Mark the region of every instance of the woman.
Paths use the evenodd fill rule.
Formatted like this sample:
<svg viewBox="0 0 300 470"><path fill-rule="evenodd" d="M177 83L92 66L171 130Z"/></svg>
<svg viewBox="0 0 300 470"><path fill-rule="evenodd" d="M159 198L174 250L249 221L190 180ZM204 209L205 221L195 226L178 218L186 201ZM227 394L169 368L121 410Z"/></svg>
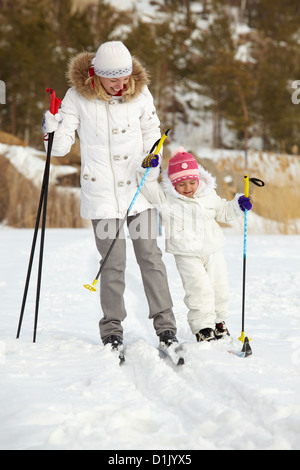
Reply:
<svg viewBox="0 0 300 470"><path fill-rule="evenodd" d="M160 137L159 123L152 97L147 86L148 82L147 73L137 59L133 58L123 43L118 41L112 41L101 44L96 55L84 52L71 59L68 75L71 86L62 102L60 112L54 116L48 111L44 115L43 128L46 133L55 132L52 153L56 156L62 156L68 153L75 139L75 130L80 138L81 159L81 217L92 220L97 248L103 260L115 235L120 222L125 216L137 188L136 169L155 141ZM154 226L157 220L155 211L145 197L140 192L127 219L127 223L134 247L135 255L141 271L143 284L150 310L149 318L153 319L154 328L161 341L170 344L176 341L176 327L165 269L154 233ZM124 275L125 271L126 241L122 232L106 263L101 275L100 299L104 317L100 321L100 335L104 344L110 343L113 348L122 348L123 336L122 322L126 316L123 296L125 287Z"/></svg>

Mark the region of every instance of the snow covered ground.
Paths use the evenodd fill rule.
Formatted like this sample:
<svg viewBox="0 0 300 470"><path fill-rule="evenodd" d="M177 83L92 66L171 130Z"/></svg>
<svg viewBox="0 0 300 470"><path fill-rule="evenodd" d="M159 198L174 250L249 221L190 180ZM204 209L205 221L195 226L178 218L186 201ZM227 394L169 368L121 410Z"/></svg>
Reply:
<svg viewBox="0 0 300 470"><path fill-rule="evenodd" d="M187 450L219 449L246 450L300 450L300 314L299 287L300 236L249 235L247 247L247 271L246 332L251 338L252 356L245 360L228 353L226 344L197 344L188 327L181 283L172 256L164 253L178 325L178 337L183 343L186 365L177 367L159 356L157 349L158 342L148 315L148 310L130 240L128 240L128 257L126 301L128 316L124 323L127 352L126 364L121 368L112 353L101 345L98 332L99 308L98 293L91 293L82 287L84 283L91 283L98 270L98 258L91 229L47 229L37 342L33 343L32 338L36 283L36 263L33 271L20 339L15 340L33 231L4 228L0 231L0 313L0 365L1 377L0 400L0 449L67 450L109 449L113 456L117 450L175 450L183 454ZM226 233L226 252L231 289L231 305L228 325L233 336L238 337L241 331L241 307L243 235L228 229ZM236 339L233 345L239 351L242 344ZM161 237L159 243L163 250L164 242Z"/></svg>

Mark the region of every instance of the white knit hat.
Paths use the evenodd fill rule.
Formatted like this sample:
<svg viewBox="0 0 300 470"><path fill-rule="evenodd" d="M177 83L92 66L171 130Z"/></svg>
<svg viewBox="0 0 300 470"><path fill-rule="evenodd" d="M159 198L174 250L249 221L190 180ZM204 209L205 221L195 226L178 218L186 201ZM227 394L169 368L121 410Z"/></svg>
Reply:
<svg viewBox="0 0 300 470"><path fill-rule="evenodd" d="M94 61L94 68L95 74L102 77L113 78L126 76L132 74L132 58L130 53L126 47L122 42L118 41L111 41L102 44L99 48L96 54Z"/></svg>

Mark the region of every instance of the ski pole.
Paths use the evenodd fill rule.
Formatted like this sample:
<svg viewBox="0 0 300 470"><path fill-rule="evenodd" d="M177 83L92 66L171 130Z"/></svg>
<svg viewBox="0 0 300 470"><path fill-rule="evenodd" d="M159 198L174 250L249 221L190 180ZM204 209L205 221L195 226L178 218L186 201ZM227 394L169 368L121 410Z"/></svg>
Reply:
<svg viewBox="0 0 300 470"><path fill-rule="evenodd" d="M96 292L96 285L99 277L114 246L120 234L122 228L126 221L130 211L143 185L149 171L150 167L149 166L146 170L144 175L131 202L126 212L126 214L121 223L116 233L115 237L110 246L102 262L99 270L92 284L93 285L85 284L84 287L92 292ZM158 154L167 136L170 129L168 129L162 136L161 138L154 143L150 151L150 155L152 153Z"/></svg>
<svg viewBox="0 0 300 470"><path fill-rule="evenodd" d="M27 296L35 250L39 226L42 211L43 211L41 235L38 274L36 298L35 316L34 320L33 341L34 343L36 340L36 336L38 315L41 283L43 254L44 248L44 242L46 218L47 201L49 181L51 152L53 143L54 131L48 135L48 143L47 154L43 178L35 226L32 244L26 279L24 291L16 338L18 339L20 335L23 319ZM45 92L50 93L50 111L53 115L57 113L62 99L55 97L55 90L47 88Z"/></svg>
<svg viewBox="0 0 300 470"><path fill-rule="evenodd" d="M247 209L245 209L244 214L244 233L243 256L243 277L242 300L242 328L241 335L238 339L244 344L246 338L247 350L250 355L251 348L249 342L251 338L245 337L245 327L244 329L245 321L245 297L246 275L246 257L247 235ZM244 176L245 180L245 186L244 193L246 197L249 197L249 179L248 175Z"/></svg>
<svg viewBox="0 0 300 470"><path fill-rule="evenodd" d="M244 235L243 258L243 278L242 301L242 328L241 335L238 339L243 343L242 351L244 352L246 357L252 354L251 347L249 341L252 339L246 336L245 335L245 301L246 279L246 265L247 231L247 209L244 210ZM258 186L264 186L264 182L256 178L249 178L248 174L244 176L245 182L245 186L244 193L246 197L249 197L249 180L253 183Z"/></svg>

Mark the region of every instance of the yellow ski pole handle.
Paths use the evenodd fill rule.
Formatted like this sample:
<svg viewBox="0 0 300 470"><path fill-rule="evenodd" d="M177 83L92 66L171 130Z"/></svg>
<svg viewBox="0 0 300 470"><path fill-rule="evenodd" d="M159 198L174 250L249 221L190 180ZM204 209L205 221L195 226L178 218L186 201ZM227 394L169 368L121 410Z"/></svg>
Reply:
<svg viewBox="0 0 300 470"><path fill-rule="evenodd" d="M245 181L245 185L244 194L246 197L249 197L249 176L247 175L244 176Z"/></svg>
<svg viewBox="0 0 300 470"><path fill-rule="evenodd" d="M152 153L159 153L160 149L161 151L161 147L162 147L164 142L167 137L169 130L169 128L163 135L159 141L157 146L154 152L149 152Z"/></svg>

